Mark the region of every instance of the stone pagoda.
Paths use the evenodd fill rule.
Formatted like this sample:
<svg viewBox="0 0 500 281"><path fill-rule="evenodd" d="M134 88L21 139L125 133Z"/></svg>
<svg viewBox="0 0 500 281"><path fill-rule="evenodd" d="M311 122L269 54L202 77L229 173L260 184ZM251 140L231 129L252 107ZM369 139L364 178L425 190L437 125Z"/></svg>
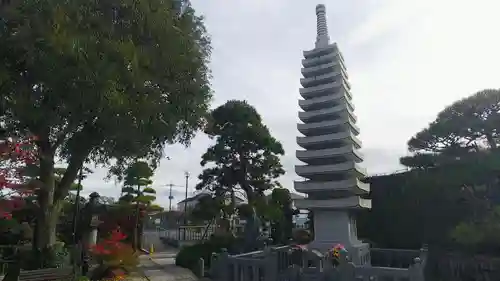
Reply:
<svg viewBox="0 0 500 281"><path fill-rule="evenodd" d="M371 208L371 201L359 196L369 192L369 185L358 180L366 176L366 170L359 165L364 160L360 152L361 142L358 138L359 129L356 125L357 118L354 114L354 107L347 74L343 57L336 43L330 43L324 5L316 5L317 23L317 36L314 50L304 51L300 94L303 99L299 100L300 111L298 129L303 136L297 137L297 143L303 149L296 152L297 158L306 164L295 166L296 173L305 180L294 182L296 191L308 194L307 198L296 202L296 208L312 211L314 215L314 241L309 245L313 248L324 251L339 243L345 246L355 264L369 263L369 245L361 242L358 238L354 212L359 209Z"/></svg>

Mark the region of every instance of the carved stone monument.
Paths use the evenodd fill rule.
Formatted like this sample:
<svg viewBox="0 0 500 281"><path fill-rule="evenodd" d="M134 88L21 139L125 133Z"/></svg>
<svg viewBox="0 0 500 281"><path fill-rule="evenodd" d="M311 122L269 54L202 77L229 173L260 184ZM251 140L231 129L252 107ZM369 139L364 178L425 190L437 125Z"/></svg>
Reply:
<svg viewBox="0 0 500 281"><path fill-rule="evenodd" d="M366 170L359 165L364 160L360 152L361 142L357 137L359 129L356 125L357 118L354 113L351 90L343 57L336 43L330 43L326 19L326 9L324 5L316 5L317 33L315 49L303 52L304 57L301 70L303 77L300 81L302 87L299 91L303 99L299 100L299 106L303 111L299 112L299 118L302 122L297 125L299 131L303 136L297 137L297 144L304 149L296 152L297 158L306 164L295 166L296 173L305 179L294 183L296 191L308 194L307 198L295 202L297 208L314 212L314 241L309 245L324 252L336 244L342 244L347 248L355 264L369 264L369 246L358 239L354 211L358 209L371 208L371 201L360 196L369 193L369 185L358 180L366 176Z"/></svg>

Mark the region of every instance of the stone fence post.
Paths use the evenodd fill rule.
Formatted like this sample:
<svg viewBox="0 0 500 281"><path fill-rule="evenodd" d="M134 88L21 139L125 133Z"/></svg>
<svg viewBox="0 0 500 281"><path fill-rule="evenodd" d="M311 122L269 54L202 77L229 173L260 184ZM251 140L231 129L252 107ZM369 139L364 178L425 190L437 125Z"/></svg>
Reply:
<svg viewBox="0 0 500 281"><path fill-rule="evenodd" d="M265 266L264 275L264 281L276 281L278 277L278 255L275 249L269 249L269 251L267 251L266 255L264 258L264 268Z"/></svg>
<svg viewBox="0 0 500 281"><path fill-rule="evenodd" d="M420 253L419 257L423 266L424 267L425 267L428 256L428 247L425 243L420 250Z"/></svg>
<svg viewBox="0 0 500 281"><path fill-rule="evenodd" d="M339 281L353 281L355 277L355 266L353 262L342 262L334 269L338 270L339 277L340 277Z"/></svg>
<svg viewBox="0 0 500 281"><path fill-rule="evenodd" d="M224 281L230 281L229 275L229 255L227 251L227 249L223 248L220 254L213 253L211 258L210 269L211 280Z"/></svg>
<svg viewBox="0 0 500 281"><path fill-rule="evenodd" d="M203 258L199 258L198 263L196 269L197 272L194 273L200 278L203 278L205 273L204 260Z"/></svg>
<svg viewBox="0 0 500 281"><path fill-rule="evenodd" d="M418 257L414 259L414 264L411 265L409 269L410 281L424 281L424 270L422 262L422 260Z"/></svg>

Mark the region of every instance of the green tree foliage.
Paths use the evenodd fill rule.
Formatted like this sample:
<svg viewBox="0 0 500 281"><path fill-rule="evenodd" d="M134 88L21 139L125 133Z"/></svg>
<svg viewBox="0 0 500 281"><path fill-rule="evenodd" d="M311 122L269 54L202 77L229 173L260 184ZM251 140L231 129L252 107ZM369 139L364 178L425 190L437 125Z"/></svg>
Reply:
<svg viewBox="0 0 500 281"><path fill-rule="evenodd" d="M132 238L134 249L138 249L140 244L140 238L142 235L142 227L140 227L144 222L144 216L154 200L156 199L156 190L149 186L153 183L152 178L154 175L154 171L148 163L144 161L136 161L131 164L124 170L124 174L118 176L123 179L122 195L119 199L119 202L125 205L133 204L133 214L135 225Z"/></svg>
<svg viewBox="0 0 500 281"><path fill-rule="evenodd" d="M257 194L261 194L265 191L279 185L278 178L284 173L279 156L285 154L281 143L271 136L269 130L262 122L262 118L255 109L245 101L231 100L215 109L211 114L210 121L205 131L215 142L202 157L201 165L207 168L198 176L201 182L195 187L199 190L204 189L212 191L218 196L234 195L236 190L241 188L246 195L249 202L254 203Z"/></svg>
<svg viewBox="0 0 500 281"><path fill-rule="evenodd" d="M273 190L268 201L269 209L272 213L271 220L271 236L275 244L287 244L292 237L293 225L293 216L298 214L298 210L294 209L292 205L292 200L291 195L289 190L284 188L278 188Z"/></svg>
<svg viewBox="0 0 500 281"><path fill-rule="evenodd" d="M154 176L154 171L147 162L142 161L138 161L133 163L126 168L124 172L123 181L122 195L119 200L119 201L127 203L137 203L145 205L150 205L156 198L156 190L149 186L154 182L150 179Z"/></svg>
<svg viewBox="0 0 500 281"><path fill-rule="evenodd" d="M447 107L439 113L436 119L430 123L428 127L419 132L408 141L408 145L409 151L414 153L414 155L402 158L401 163L406 166L413 168L427 168L452 163L458 160L462 160L467 157L471 153L485 152L494 150L498 147L500 130L500 90L492 89L488 89L479 92L471 96L458 101Z"/></svg>
<svg viewBox="0 0 500 281"><path fill-rule="evenodd" d="M219 197L215 197L209 194L201 197L195 207L191 210L190 215L190 219L196 223L202 223L223 217L222 211L225 206L224 198Z"/></svg>
<svg viewBox="0 0 500 281"><path fill-rule="evenodd" d="M468 233L470 223L483 220L500 201L498 178L500 167L498 149L498 137L500 126L500 90L484 90L458 101L442 110L428 127L419 132L408 141L408 148L413 155L401 158L401 163L411 169L410 172L371 179L373 207L371 211L361 214L358 225L361 235L382 247L418 247L423 243L442 246L458 243L459 239L452 239L450 235L456 227L456 233ZM406 242L397 238L403 236Z"/></svg>
<svg viewBox="0 0 500 281"><path fill-rule="evenodd" d="M500 245L499 241L500 235L500 207L498 206L491 209L486 215L479 219L460 222L451 233L451 237L459 246L463 250L475 253L479 252L484 253L498 253L500 250Z"/></svg>
<svg viewBox="0 0 500 281"><path fill-rule="evenodd" d="M114 172L119 174L128 163L138 158L151 159L154 163L162 156L165 143L179 142L188 143L195 131L202 127L211 95L208 65L210 43L201 18L196 16L193 9L188 8L181 16L173 7L174 1L148 0L134 1L130 0L90 1L77 0L61 1L52 0L40 1L8 1L0 10L2 21L0 29L0 119L9 135L37 135L36 143L39 154L41 190L37 200L41 208L37 220L41 230L37 234L41 247L51 247L55 242L55 228L62 204L78 174L78 170L86 159L106 165L116 158ZM67 167L60 181L55 182L55 159L67 162Z"/></svg>

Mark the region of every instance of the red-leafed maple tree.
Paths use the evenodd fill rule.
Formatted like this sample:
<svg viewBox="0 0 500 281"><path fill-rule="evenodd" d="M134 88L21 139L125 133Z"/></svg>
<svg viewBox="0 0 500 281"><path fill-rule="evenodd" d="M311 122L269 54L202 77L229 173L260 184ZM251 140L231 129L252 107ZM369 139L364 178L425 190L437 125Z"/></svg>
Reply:
<svg viewBox="0 0 500 281"><path fill-rule="evenodd" d="M12 212L17 210L23 207L25 202L24 198L29 195L34 191L33 179L29 174L28 170L33 166L36 166L36 150L33 143L37 138L31 137L32 138L21 139L5 138L0 140L0 218L7 219L12 218Z"/></svg>
<svg viewBox="0 0 500 281"><path fill-rule="evenodd" d="M100 220L104 222L98 226L99 233L105 234L112 233L115 229L119 227L122 232L127 235L126 239L128 243L133 243L133 235L135 227L136 218L135 213L133 206L123 204L112 207L107 212L100 215ZM139 215L139 221L142 221L146 213L143 206L141 205Z"/></svg>
<svg viewBox="0 0 500 281"><path fill-rule="evenodd" d="M120 227L111 232L108 238L102 240L90 248L91 252L99 263L101 269L97 271L109 276L101 276L104 278L114 278L123 275L132 270L138 265L138 256L129 244L124 243L127 236L121 232Z"/></svg>

